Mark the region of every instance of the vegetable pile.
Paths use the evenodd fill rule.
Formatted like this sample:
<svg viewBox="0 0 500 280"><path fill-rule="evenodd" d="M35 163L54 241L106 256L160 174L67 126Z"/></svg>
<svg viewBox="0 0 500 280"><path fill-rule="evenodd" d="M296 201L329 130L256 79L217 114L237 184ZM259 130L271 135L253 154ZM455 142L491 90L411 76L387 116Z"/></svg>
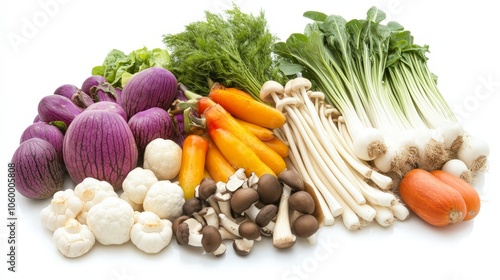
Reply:
<svg viewBox="0 0 500 280"><path fill-rule="evenodd" d="M12 159L17 168L17 191L28 198L51 201L40 213L42 223L52 234L57 248L65 257L76 258L88 253L96 241L103 245L133 243L139 250L152 254L161 252L174 237L178 245L198 247L209 255L222 256L229 241L237 255L248 255L256 242L268 238L276 249L290 248L301 238L313 244L319 227L332 225L341 220L348 230L357 230L372 224L386 227L406 219L413 213L430 225L442 227L474 219L480 211L480 198L474 186L476 175L487 170L488 144L466 132L446 102L427 63L428 47L415 44L411 33L395 22L383 23L386 14L374 7L368 10L366 19L346 20L340 16L308 11L303 15L312 20L301 33L292 34L283 43L271 33L263 13L257 16L246 14L234 6L223 15L206 12L204 21L192 22L182 33L163 35L165 49L138 49L128 55L116 49L109 52L102 64L95 67L80 86L65 83L40 100L36 119L25 130ZM65 175L72 179L74 187L64 188Z"/></svg>

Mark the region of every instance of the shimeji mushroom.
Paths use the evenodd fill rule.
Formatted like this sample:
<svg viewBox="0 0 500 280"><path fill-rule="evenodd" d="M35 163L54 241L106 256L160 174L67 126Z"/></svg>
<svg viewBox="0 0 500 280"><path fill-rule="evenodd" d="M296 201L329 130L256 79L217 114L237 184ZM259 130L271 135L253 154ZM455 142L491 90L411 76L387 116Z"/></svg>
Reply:
<svg viewBox="0 0 500 280"><path fill-rule="evenodd" d="M199 211L202 210L203 206L202 201L195 197L191 198L186 200L185 201L182 208L183 215L190 216L194 213Z"/></svg>
<svg viewBox="0 0 500 280"><path fill-rule="evenodd" d="M212 207L213 207L216 212L220 212L220 210L216 201L214 200L213 195L216 193L217 189L217 184L213 179L205 177L201 180L199 185L196 187L195 192L195 197L207 203Z"/></svg>
<svg viewBox="0 0 500 280"><path fill-rule="evenodd" d="M72 218L76 218L78 214L79 214L83 207L83 203L81 199L75 195L73 189L67 189L63 191L62 190L55 193L49 205L41 210L40 215L41 220L43 225L50 230L54 231L58 228L64 226L67 221Z"/></svg>
<svg viewBox="0 0 500 280"><path fill-rule="evenodd" d="M256 208L255 211L259 211L255 204L259 202L259 195L255 189L251 188L240 188L232 194L232 199L231 197L230 204L231 208L236 215L242 215L243 217L245 211L249 210L251 208Z"/></svg>
<svg viewBox="0 0 500 280"><path fill-rule="evenodd" d="M238 255L244 256L249 254L253 246L254 242L261 239L261 234L260 227L252 221L247 219L239 223L237 223L229 219L223 214L219 214L220 224L223 227L230 233L238 237L233 240L233 248Z"/></svg>
<svg viewBox="0 0 500 280"><path fill-rule="evenodd" d="M132 243L135 245L141 250L147 253L158 253L168 245L172 238L172 222L166 219L160 219L160 217L153 212L145 211L138 214L136 221L131 230L130 234Z"/></svg>
<svg viewBox="0 0 500 280"><path fill-rule="evenodd" d="M289 204L288 200L290 196L292 191L301 191L305 189L304 183L296 171L289 169L287 169L278 174L278 178L283 184L283 192L280 200L279 207L273 232L273 246L277 248L288 248L294 245L296 240L296 236L292 233L291 228L289 217Z"/></svg>
<svg viewBox="0 0 500 280"><path fill-rule="evenodd" d="M105 199L109 197L118 197L118 195L115 191L112 185L106 181L102 181L91 177L87 177L80 183L76 185L74 189L75 195L79 197L83 202L83 208L77 217L78 221L83 224L86 224L87 215L89 210L95 205L101 202Z"/></svg>
<svg viewBox="0 0 500 280"><path fill-rule="evenodd" d="M179 224L176 229L176 236L178 244L183 245L189 245L195 247L202 247L206 253L216 253L216 255L220 255L221 247L226 245L222 245L222 238L221 234L218 229L210 225L202 226L196 219L192 218L188 218Z"/></svg>
<svg viewBox="0 0 500 280"><path fill-rule="evenodd" d="M282 194L283 188L277 177L271 174L264 174L260 176L260 177L257 183L257 187L256 189L258 193L260 201L264 204L278 204Z"/></svg>
<svg viewBox="0 0 500 280"><path fill-rule="evenodd" d="M204 220L206 224L212 226L216 228L219 228L219 220L218 215L215 211L213 207L207 206L209 207L203 207L198 213Z"/></svg>
<svg viewBox="0 0 500 280"><path fill-rule="evenodd" d="M87 224L89 228L94 234L98 242L104 245L118 244L122 244L130 240L130 233L131 229L134 224L134 211L130 205L125 201L117 197L108 197L101 202L93 206L89 211L87 215Z"/></svg>
<svg viewBox="0 0 500 280"><path fill-rule="evenodd" d="M69 258L74 258L79 257L85 254L92 248L95 243L95 237L93 233L87 226L88 225L83 225L74 218L68 219L63 227L60 227L55 230L53 235L53 239L59 251L65 256Z"/></svg>

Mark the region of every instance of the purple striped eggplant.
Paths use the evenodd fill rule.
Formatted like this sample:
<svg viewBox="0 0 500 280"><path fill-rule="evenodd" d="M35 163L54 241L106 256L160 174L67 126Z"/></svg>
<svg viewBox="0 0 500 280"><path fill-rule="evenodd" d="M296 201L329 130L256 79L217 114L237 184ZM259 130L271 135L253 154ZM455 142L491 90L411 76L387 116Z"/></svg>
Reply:
<svg viewBox="0 0 500 280"><path fill-rule="evenodd" d="M20 139L20 143L32 138L39 138L48 141L54 147L56 151L61 164L64 164L62 151L64 135L56 126L43 122L37 122L28 126L23 132Z"/></svg>
<svg viewBox="0 0 500 280"><path fill-rule="evenodd" d="M91 94L91 88L95 86L97 86L103 83L106 83L107 81L104 76L98 75L92 75L84 80L82 84L81 89L82 91L89 95Z"/></svg>
<svg viewBox="0 0 500 280"><path fill-rule="evenodd" d="M33 199L45 199L50 197L58 191L63 189L64 183L64 171L61 163L58 158L56 150L48 141L38 138L31 138L21 143L13 154L12 161L15 165L16 170L15 174L16 190L23 196Z"/></svg>
<svg viewBox="0 0 500 280"><path fill-rule="evenodd" d="M44 97L39 101L38 108L38 114L41 121L48 123L56 121L64 122L66 126L70 126L69 125L77 115L81 113L84 109L77 106L69 99L60 95L49 95Z"/></svg>
<svg viewBox="0 0 500 280"><path fill-rule="evenodd" d="M118 114L124 118L124 120L128 120L125 112L123 108L118 104L114 102L110 101L100 101L102 102L97 102L88 107L86 110L104 110L114 112Z"/></svg>
<svg viewBox="0 0 500 280"><path fill-rule="evenodd" d="M120 115L110 111L104 110L86 110L77 116L68 128L65 135L63 145L63 155L66 168L72 180L77 184L83 181L85 178L90 177L110 183L116 190L120 189L123 181L128 173L137 166L138 152L134 137L126 121Z"/></svg>
<svg viewBox="0 0 500 280"><path fill-rule="evenodd" d="M153 67L141 71L133 75L122 90L121 97L121 105L125 110L129 119L138 112L146 110L150 108L157 107L167 110L175 99L177 94L177 79L171 72L166 69L159 67Z"/></svg>
<svg viewBox="0 0 500 280"><path fill-rule="evenodd" d="M79 91L79 89L77 86L70 84L64 84L60 86L54 91L54 94L63 96L69 99L72 99L73 95Z"/></svg>
<svg viewBox="0 0 500 280"><path fill-rule="evenodd" d="M128 122L128 124L134 136L139 152L139 159L142 163L142 158L147 144L156 138L171 139L175 130L172 125L172 121L168 112L161 108L154 107L149 109L139 112L131 117Z"/></svg>
<svg viewBox="0 0 500 280"><path fill-rule="evenodd" d="M107 82L104 82L100 84L92 87L91 87L89 91L90 91L90 95L94 101L95 102L108 101L113 102L117 102L118 98L116 90L116 88L111 85L111 84Z"/></svg>

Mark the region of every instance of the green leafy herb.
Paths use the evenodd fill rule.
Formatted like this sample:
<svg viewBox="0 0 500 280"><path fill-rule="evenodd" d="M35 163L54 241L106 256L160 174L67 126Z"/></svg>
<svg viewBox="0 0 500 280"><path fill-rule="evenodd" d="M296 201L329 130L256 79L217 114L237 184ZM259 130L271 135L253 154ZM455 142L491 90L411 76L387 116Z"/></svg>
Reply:
<svg viewBox="0 0 500 280"><path fill-rule="evenodd" d="M145 47L135 50L128 54L116 49L111 50L106 57L102 65L96 66L92 69L92 75L103 75L112 86L123 87L130 77L134 74L148 68L155 67L160 67L167 68L170 60L169 54L167 50L158 48L150 49Z"/></svg>
<svg viewBox="0 0 500 280"><path fill-rule="evenodd" d="M163 39L171 56L171 62L170 69L182 84L191 90L203 95L208 94L212 82L217 82L229 87L236 87L247 92L259 100L259 94L260 88L265 81L272 79L282 82L284 77L276 65L272 55L271 47L279 39L270 32L263 11L257 16L244 13L234 4L232 9L225 11L225 14L216 14L206 11L204 21L193 22L185 27L185 31L177 34L164 35Z"/></svg>

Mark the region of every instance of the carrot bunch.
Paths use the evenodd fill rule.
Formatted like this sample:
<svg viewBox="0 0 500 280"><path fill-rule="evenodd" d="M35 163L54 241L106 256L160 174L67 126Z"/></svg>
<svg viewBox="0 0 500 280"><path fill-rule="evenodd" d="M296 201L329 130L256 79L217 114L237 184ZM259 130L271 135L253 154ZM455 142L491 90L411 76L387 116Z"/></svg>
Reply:
<svg viewBox="0 0 500 280"><path fill-rule="evenodd" d="M183 144L183 154L181 167L179 175L179 183L184 190L186 199L193 198L194 190L204 176L208 175L216 181L226 182L239 168L243 168L248 176L253 172L258 176L265 174L278 174L287 168L285 160L288 155L288 145L274 135L273 130L284 125L286 118L282 112L264 103L255 99L248 94L235 88L228 88L221 87L212 89L208 96L197 98L194 112L203 119L204 127L203 131L189 134Z"/></svg>

